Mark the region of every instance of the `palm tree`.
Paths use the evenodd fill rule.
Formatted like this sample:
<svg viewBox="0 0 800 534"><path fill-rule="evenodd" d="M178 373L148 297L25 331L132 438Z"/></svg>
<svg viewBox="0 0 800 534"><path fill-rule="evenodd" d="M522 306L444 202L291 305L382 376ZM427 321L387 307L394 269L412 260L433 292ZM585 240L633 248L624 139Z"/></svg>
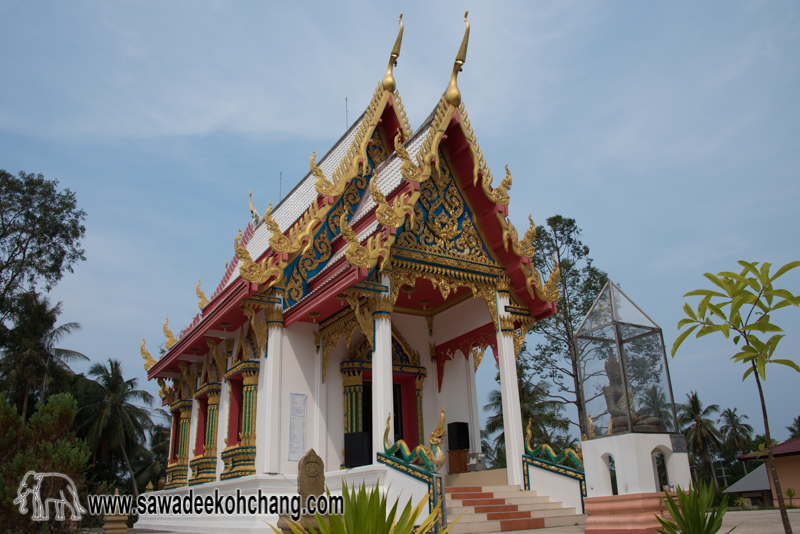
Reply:
<svg viewBox="0 0 800 534"><path fill-rule="evenodd" d="M96 363L90 367L88 374L96 379L84 381L88 394L97 400L85 406L80 411L80 416L83 420L82 426L87 432L87 443L94 452L103 454L109 450L118 450L122 455L132 483L134 496L138 500L138 490L134 473L127 452L134 452L146 442L146 432L154 428L147 410L132 403L138 401L151 405L154 398L147 391L137 389L137 378L125 380L122 373L120 360L108 359L108 365Z"/></svg>
<svg viewBox="0 0 800 534"><path fill-rule="evenodd" d="M724 444L730 449L739 452L743 451L751 439L753 432L753 427L742 420L748 418L746 414L737 415L737 408L732 409L728 408L721 413L721 418L717 421L724 424L720 427L720 432L724 439ZM747 474L746 462L742 462L745 474Z"/></svg>
<svg viewBox="0 0 800 534"><path fill-rule="evenodd" d="M791 426L786 427L790 434L790 439L796 439L800 438L800 416L796 416Z"/></svg>
<svg viewBox="0 0 800 534"><path fill-rule="evenodd" d="M671 431L673 426L672 422L673 420L670 406L666 399L666 396L662 388L658 387L657 385L653 385L652 387L644 391L643 395L640 399L640 405L639 414L644 415L658 417L664 425L665 430Z"/></svg>
<svg viewBox="0 0 800 534"><path fill-rule="evenodd" d="M711 474L716 487L719 487L712 460L715 453L719 450L722 437L710 417L715 413L719 413L719 406L715 404L710 405L704 408L695 390L687 395L687 404L680 405L679 422L686 437L688 446L701 461L703 465Z"/></svg>
<svg viewBox="0 0 800 534"><path fill-rule="evenodd" d="M21 400L21 416L24 423L26 417L29 398L42 376L39 400L44 402L47 385L56 378L63 382L73 373L67 362L90 360L80 352L56 347L65 337L80 330L81 326L77 323L73 322L55 326L56 321L61 312L61 302L51 307L48 298L32 292L22 296L12 317L14 325L3 353L3 363L0 373L4 383L4 390Z"/></svg>
<svg viewBox="0 0 800 534"><path fill-rule="evenodd" d="M156 486L159 479L165 475L169 460L170 426L163 424L155 423L148 433L148 446L141 446L139 452L136 456L138 460L136 469L137 473L137 486L146 486L148 482L154 482ZM169 421L169 415L164 409L155 409L155 413L165 421Z"/></svg>
<svg viewBox="0 0 800 534"><path fill-rule="evenodd" d="M517 361L517 371L519 395L523 426L527 425L528 420L532 420L532 441L535 446L544 443L551 444L553 440L567 432L569 427L569 421L561 415L563 408L562 403L548 399L550 384L545 381L532 382L533 375L528 373L524 362L520 357ZM483 407L484 411L493 413L487 420L485 432L489 435L500 432L494 439L494 465L499 465L505 460L505 447L504 424L502 406L502 395L500 390L490 390L488 398L488 403ZM499 372L495 379L499 382Z"/></svg>
<svg viewBox="0 0 800 534"><path fill-rule="evenodd" d="M746 414L737 415L737 408L732 409L728 408L721 413L721 417L718 422L723 423L719 430L724 438L724 443L735 450L740 451L744 449L751 438L753 433L753 427L742 420L748 418Z"/></svg>

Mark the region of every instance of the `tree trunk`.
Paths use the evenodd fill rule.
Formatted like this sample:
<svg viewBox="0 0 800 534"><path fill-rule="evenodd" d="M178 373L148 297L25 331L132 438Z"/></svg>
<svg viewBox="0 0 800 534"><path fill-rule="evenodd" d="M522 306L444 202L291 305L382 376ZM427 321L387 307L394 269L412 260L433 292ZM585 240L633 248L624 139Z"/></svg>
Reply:
<svg viewBox="0 0 800 534"><path fill-rule="evenodd" d="M28 402L29 392L29 383L26 379L25 384L23 391L23 401L21 417L23 425L24 425L26 418Z"/></svg>
<svg viewBox="0 0 800 534"><path fill-rule="evenodd" d="M758 373L754 362L751 362L759 393L764 421L766 442L765 448L767 449L769 469L778 500L781 518L783 523L785 534L792 534L792 528L789 521L777 472L775 465L771 438L769 428L767 412L763 392Z"/></svg>
<svg viewBox="0 0 800 534"><path fill-rule="evenodd" d="M129 460L124 446L120 446L121 450L125 463L130 475L132 483L133 489L134 499L138 502L139 495L134 473L133 472L129 462Z"/></svg>

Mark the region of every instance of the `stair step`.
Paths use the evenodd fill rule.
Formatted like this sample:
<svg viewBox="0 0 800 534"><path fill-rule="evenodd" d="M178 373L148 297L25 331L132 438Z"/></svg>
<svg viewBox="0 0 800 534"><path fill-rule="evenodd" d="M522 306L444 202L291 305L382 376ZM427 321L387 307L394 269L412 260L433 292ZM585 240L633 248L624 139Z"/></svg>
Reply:
<svg viewBox="0 0 800 534"><path fill-rule="evenodd" d="M563 510L562 504L557 502L543 502L545 503L522 504L504 504L496 505L471 507L467 506L448 506L446 510L448 517L457 517L462 513L472 514L473 513L482 514L500 512L529 511L554 510Z"/></svg>
<svg viewBox="0 0 800 534"><path fill-rule="evenodd" d="M524 519L512 519L489 521L465 522L460 521L451 527L448 532L455 534L481 534L495 532L501 532L519 530L537 529L546 527L544 518L526 518Z"/></svg>
<svg viewBox="0 0 800 534"><path fill-rule="evenodd" d="M481 499L504 499L524 497L530 497L534 498L539 497L532 492L512 491L498 491L494 492L479 492L452 493L446 494L446 501L449 503L455 501L463 501Z"/></svg>
<svg viewBox="0 0 800 534"><path fill-rule="evenodd" d="M576 517L574 509L555 508L553 509L515 512L504 512L488 514L484 513L466 513L459 518L459 523L464 522L481 522L504 519L528 518L543 518L558 517L566 515ZM455 514L451 515L448 510L447 517L448 522L455 521L461 514ZM526 514L516 517L497 517L501 514Z"/></svg>

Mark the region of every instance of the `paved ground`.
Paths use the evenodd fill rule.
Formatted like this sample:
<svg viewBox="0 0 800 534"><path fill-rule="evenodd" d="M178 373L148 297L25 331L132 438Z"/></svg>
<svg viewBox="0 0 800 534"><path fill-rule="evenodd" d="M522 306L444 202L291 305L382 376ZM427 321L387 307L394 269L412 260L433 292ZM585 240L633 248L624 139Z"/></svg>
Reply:
<svg viewBox="0 0 800 534"><path fill-rule="evenodd" d="M778 509L767 511L734 511L726 513L723 522L723 527L719 532L725 534L735 526L734 534L782 534L784 531ZM585 525L568 527L560 527L538 530L520 531L516 534L583 534L585 530ZM800 531L800 509L788 510L790 522L795 532Z"/></svg>
<svg viewBox="0 0 800 534"><path fill-rule="evenodd" d="M777 510L767 511L735 511L726 513L720 534L726 534L731 528L736 527L734 534L780 534L784 532L780 516ZM583 534L586 526L559 527L535 530L517 531L517 534ZM800 509L788 510L790 521L794 531L800 531ZM129 534L167 534L149 530L128 529Z"/></svg>

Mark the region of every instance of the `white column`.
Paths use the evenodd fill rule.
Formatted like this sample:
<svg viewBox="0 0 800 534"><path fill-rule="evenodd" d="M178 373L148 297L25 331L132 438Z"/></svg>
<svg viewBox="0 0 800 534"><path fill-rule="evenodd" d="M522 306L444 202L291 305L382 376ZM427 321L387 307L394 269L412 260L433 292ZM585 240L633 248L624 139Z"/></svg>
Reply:
<svg viewBox="0 0 800 534"><path fill-rule="evenodd" d="M471 350L468 355L466 370L465 380L468 387L468 396L470 404L470 421L471 453L481 453L481 448L479 411L476 382L476 376L474 362L474 356Z"/></svg>
<svg viewBox="0 0 800 534"><path fill-rule="evenodd" d="M227 381L221 378L220 395L220 399L218 411L217 442L217 450L216 479L218 480L224 468L224 464L221 459L221 455L225 448L225 440L228 435L228 422L229 400L229 385Z"/></svg>
<svg viewBox="0 0 800 534"><path fill-rule="evenodd" d="M506 451L508 484L522 486L524 482L523 478L522 459L524 452L524 438L516 369L516 357L514 347L512 326L507 326L508 331L502 331L503 320L500 320L501 331L497 333L499 371L501 382L501 390ZM508 303L508 298L500 297L498 301L498 310L503 310Z"/></svg>
<svg viewBox="0 0 800 534"><path fill-rule="evenodd" d="M281 421L280 406L283 327L283 318L281 308L277 307L265 313L268 329L268 334L266 356L262 359L259 372L258 403L256 426L256 437L257 445L255 465L257 474L266 473L278 473L280 464L280 427Z"/></svg>
<svg viewBox="0 0 800 534"><path fill-rule="evenodd" d="M387 416L390 416L389 426L392 430L394 421L393 406L391 334L391 298L387 295L372 298L374 308L373 319L374 343L372 361L372 448L373 464L377 466L377 454L384 451L384 438ZM384 275L382 283L388 287L390 283L388 277ZM393 443L393 433L390 429L389 436L389 442Z"/></svg>
<svg viewBox="0 0 800 534"><path fill-rule="evenodd" d="M197 425L198 423L198 415L199 403L196 399L192 399L192 407L190 419L190 424L188 440L188 458L187 465L190 465L191 461L195 455L194 449L195 449ZM191 468L187 472L187 481L193 475ZM200 453L202 456L203 452L201 449Z"/></svg>
<svg viewBox="0 0 800 534"><path fill-rule="evenodd" d="M314 412L315 423L311 443L315 451L321 458L326 459L327 455L328 436L327 429L327 381L323 383L323 365L322 358L318 358L315 375L314 393L314 397L316 408ZM318 325L314 327L314 332L318 333ZM330 466L327 470L333 470Z"/></svg>

